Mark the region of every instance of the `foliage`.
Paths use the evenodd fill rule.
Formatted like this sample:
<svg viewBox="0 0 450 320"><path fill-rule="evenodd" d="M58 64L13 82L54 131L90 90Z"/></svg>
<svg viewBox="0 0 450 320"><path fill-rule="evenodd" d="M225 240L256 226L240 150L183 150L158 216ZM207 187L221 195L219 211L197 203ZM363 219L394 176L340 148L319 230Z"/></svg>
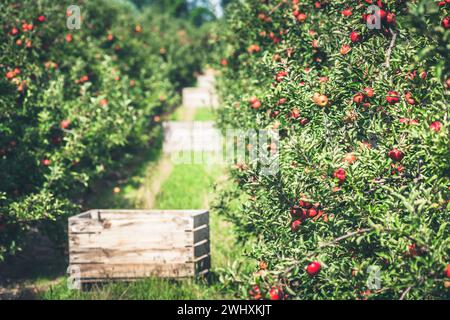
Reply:
<svg viewBox="0 0 450 320"><path fill-rule="evenodd" d="M219 203L224 212L239 228L241 240L255 235L259 240L250 255L260 263L257 272L251 275L240 274L236 286L246 293L251 286L257 284L250 294L253 298L334 299L448 299L450 282L444 272L450 261L449 197L450 169L448 106L446 100L450 83L448 67L448 1L325 1L276 1L242 0L230 5L228 12L228 27L222 36L220 48L222 76L220 87L223 102L218 121L221 127L276 129L282 138L279 146L268 145L269 149L279 151L280 171L274 176L259 175L257 162L240 163L232 171L239 190L224 194L224 199L245 198L240 210L228 210L226 201ZM382 8L380 29L367 28L367 9L372 2ZM380 281L380 286L367 285L371 278Z"/></svg>
<svg viewBox="0 0 450 320"><path fill-rule="evenodd" d="M131 151L147 145L159 131L159 116L172 110L179 102L178 87L192 80L192 74L200 69L202 56L183 24L175 19L170 24L168 18L153 17L150 12L142 15L126 1L76 1L81 8L81 29L68 30L65 20L75 18L75 12L67 13L70 2L45 0L35 1L28 0L20 1L7 0L0 3L0 146L0 259L20 249L23 236L31 226L42 221L60 221L62 217L79 212L79 202L94 179L99 178L129 161ZM59 237L53 232L66 228L60 225L47 228L54 239ZM186 64L179 62L180 54L191 58Z"/></svg>

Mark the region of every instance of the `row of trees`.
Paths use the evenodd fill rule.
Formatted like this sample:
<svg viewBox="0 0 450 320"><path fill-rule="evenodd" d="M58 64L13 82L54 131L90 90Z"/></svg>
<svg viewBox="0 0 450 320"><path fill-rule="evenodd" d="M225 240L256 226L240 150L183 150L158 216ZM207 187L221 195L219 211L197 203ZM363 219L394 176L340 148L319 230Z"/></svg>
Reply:
<svg viewBox="0 0 450 320"><path fill-rule="evenodd" d="M67 10L68 6L63 1L43 0L27 0L21 1L7 0L0 2L0 260L20 249L23 237L31 226L38 224L48 229L50 237L58 237L66 226L55 223L72 214L80 212L79 201L94 179L101 177L129 160L130 153L149 144L159 132L160 115L171 111L179 102L178 89L194 80L194 73L200 70L203 59L200 48L209 41L207 34L172 16L155 14L151 9L141 12L129 2L105 0L76 2L81 10L80 29L69 29L66 22L77 18L77 11Z"/></svg>
<svg viewBox="0 0 450 320"><path fill-rule="evenodd" d="M279 299L449 299L450 275L450 229L449 225L450 173L449 126L447 97L450 84L448 64L449 1L377 1L373 0L299 1L245 0L230 6L228 13L228 25L221 48L222 60L221 96L224 102L219 122L223 128L230 127L275 130L280 133L280 145L267 144L268 151L279 153L280 170L274 175L261 175L257 162L238 163L233 170L236 187L224 192L216 206L237 225L241 241L256 240L250 254L260 265L254 274L231 273L227 281L249 297ZM242 204L236 207L236 199Z"/></svg>
<svg viewBox="0 0 450 320"><path fill-rule="evenodd" d="M151 7L153 10L192 22L194 25L199 26L218 18L218 11L229 3L229 0L194 0L190 1L186 0L133 0L134 5L135 4L140 8Z"/></svg>

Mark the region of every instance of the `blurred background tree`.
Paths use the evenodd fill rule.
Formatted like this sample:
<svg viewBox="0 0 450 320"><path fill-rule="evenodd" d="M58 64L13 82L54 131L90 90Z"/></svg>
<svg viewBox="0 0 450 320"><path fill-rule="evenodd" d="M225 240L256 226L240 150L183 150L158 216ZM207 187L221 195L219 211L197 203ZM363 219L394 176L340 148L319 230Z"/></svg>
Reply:
<svg viewBox="0 0 450 320"><path fill-rule="evenodd" d="M196 26L200 26L206 22L210 22L218 18L222 15L222 8L230 2L230 0L131 0L137 7L141 9L145 7L151 6L156 10L174 17L185 19L189 21Z"/></svg>

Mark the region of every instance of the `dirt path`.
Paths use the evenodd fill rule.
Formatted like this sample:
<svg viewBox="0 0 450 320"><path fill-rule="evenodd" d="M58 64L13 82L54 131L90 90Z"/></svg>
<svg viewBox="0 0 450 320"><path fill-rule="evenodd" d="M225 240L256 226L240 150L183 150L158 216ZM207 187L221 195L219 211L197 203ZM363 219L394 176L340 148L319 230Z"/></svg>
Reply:
<svg viewBox="0 0 450 320"><path fill-rule="evenodd" d="M163 156L156 164L152 164L147 167L146 172L145 183L141 185L137 191L136 198L137 196L138 201L137 203L139 208L144 209L150 209L154 208L156 197L160 191L162 183L167 180L172 172L173 168L173 164L167 156Z"/></svg>

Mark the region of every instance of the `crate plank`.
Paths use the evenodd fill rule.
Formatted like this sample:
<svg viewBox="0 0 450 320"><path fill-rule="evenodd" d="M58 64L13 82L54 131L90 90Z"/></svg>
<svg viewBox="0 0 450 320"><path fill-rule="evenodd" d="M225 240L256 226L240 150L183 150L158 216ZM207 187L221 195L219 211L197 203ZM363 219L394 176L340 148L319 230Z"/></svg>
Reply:
<svg viewBox="0 0 450 320"><path fill-rule="evenodd" d="M192 232L159 232L155 233L149 232L146 234L142 232L143 227L140 233L138 228L127 228L123 230L112 231L108 230L100 233L84 234L73 234L69 235L69 245L81 248L88 248L93 247L108 248L133 247L140 248L151 247L166 248L193 245L194 243ZM196 233L198 234L196 235L205 237L205 235Z"/></svg>
<svg viewBox="0 0 450 320"><path fill-rule="evenodd" d="M202 212L204 213L200 213L193 216L194 221L193 226L195 228L197 228L203 225L208 224L209 224L209 212Z"/></svg>
<svg viewBox="0 0 450 320"><path fill-rule="evenodd" d="M201 241L205 239L209 239L210 233L209 227L208 225L204 225L194 229L193 234L194 243L200 242Z"/></svg>
<svg viewBox="0 0 450 320"><path fill-rule="evenodd" d="M182 92L182 105L187 108L200 108L211 107L216 108L218 105L218 96L214 92L214 91L207 88L198 88L192 87L194 88L184 88Z"/></svg>
<svg viewBox="0 0 450 320"><path fill-rule="evenodd" d="M194 267L196 272L200 272L204 270L209 270L211 266L211 258L209 254L207 254L197 259L194 263Z"/></svg>
<svg viewBox="0 0 450 320"><path fill-rule="evenodd" d="M81 276L81 280L94 279L101 279L105 281L109 279L132 279L150 277L189 277L194 276L194 271L189 264L183 263L176 263L168 264L164 263L158 264L155 263L151 264L82 264L78 265Z"/></svg>
<svg viewBox="0 0 450 320"><path fill-rule="evenodd" d="M111 218L116 220L126 218L137 218L144 217L142 218L163 217L178 217L178 218L199 216L204 214L208 214L208 211L202 210L148 210L92 210L91 214L96 211L99 213L100 218L105 219L111 219Z"/></svg>
<svg viewBox="0 0 450 320"><path fill-rule="evenodd" d="M210 253L210 243L209 239L205 239L205 240L199 242L195 244L193 248L194 252L194 257L200 257Z"/></svg>
<svg viewBox="0 0 450 320"><path fill-rule="evenodd" d="M100 248L74 249L70 251L70 263L79 264L88 264L92 263L109 264L141 264L162 262L165 263L181 263L194 261L194 247L185 247L183 248L168 248L164 249L156 248L144 248L110 249ZM199 252L206 252L200 247L198 248Z"/></svg>

